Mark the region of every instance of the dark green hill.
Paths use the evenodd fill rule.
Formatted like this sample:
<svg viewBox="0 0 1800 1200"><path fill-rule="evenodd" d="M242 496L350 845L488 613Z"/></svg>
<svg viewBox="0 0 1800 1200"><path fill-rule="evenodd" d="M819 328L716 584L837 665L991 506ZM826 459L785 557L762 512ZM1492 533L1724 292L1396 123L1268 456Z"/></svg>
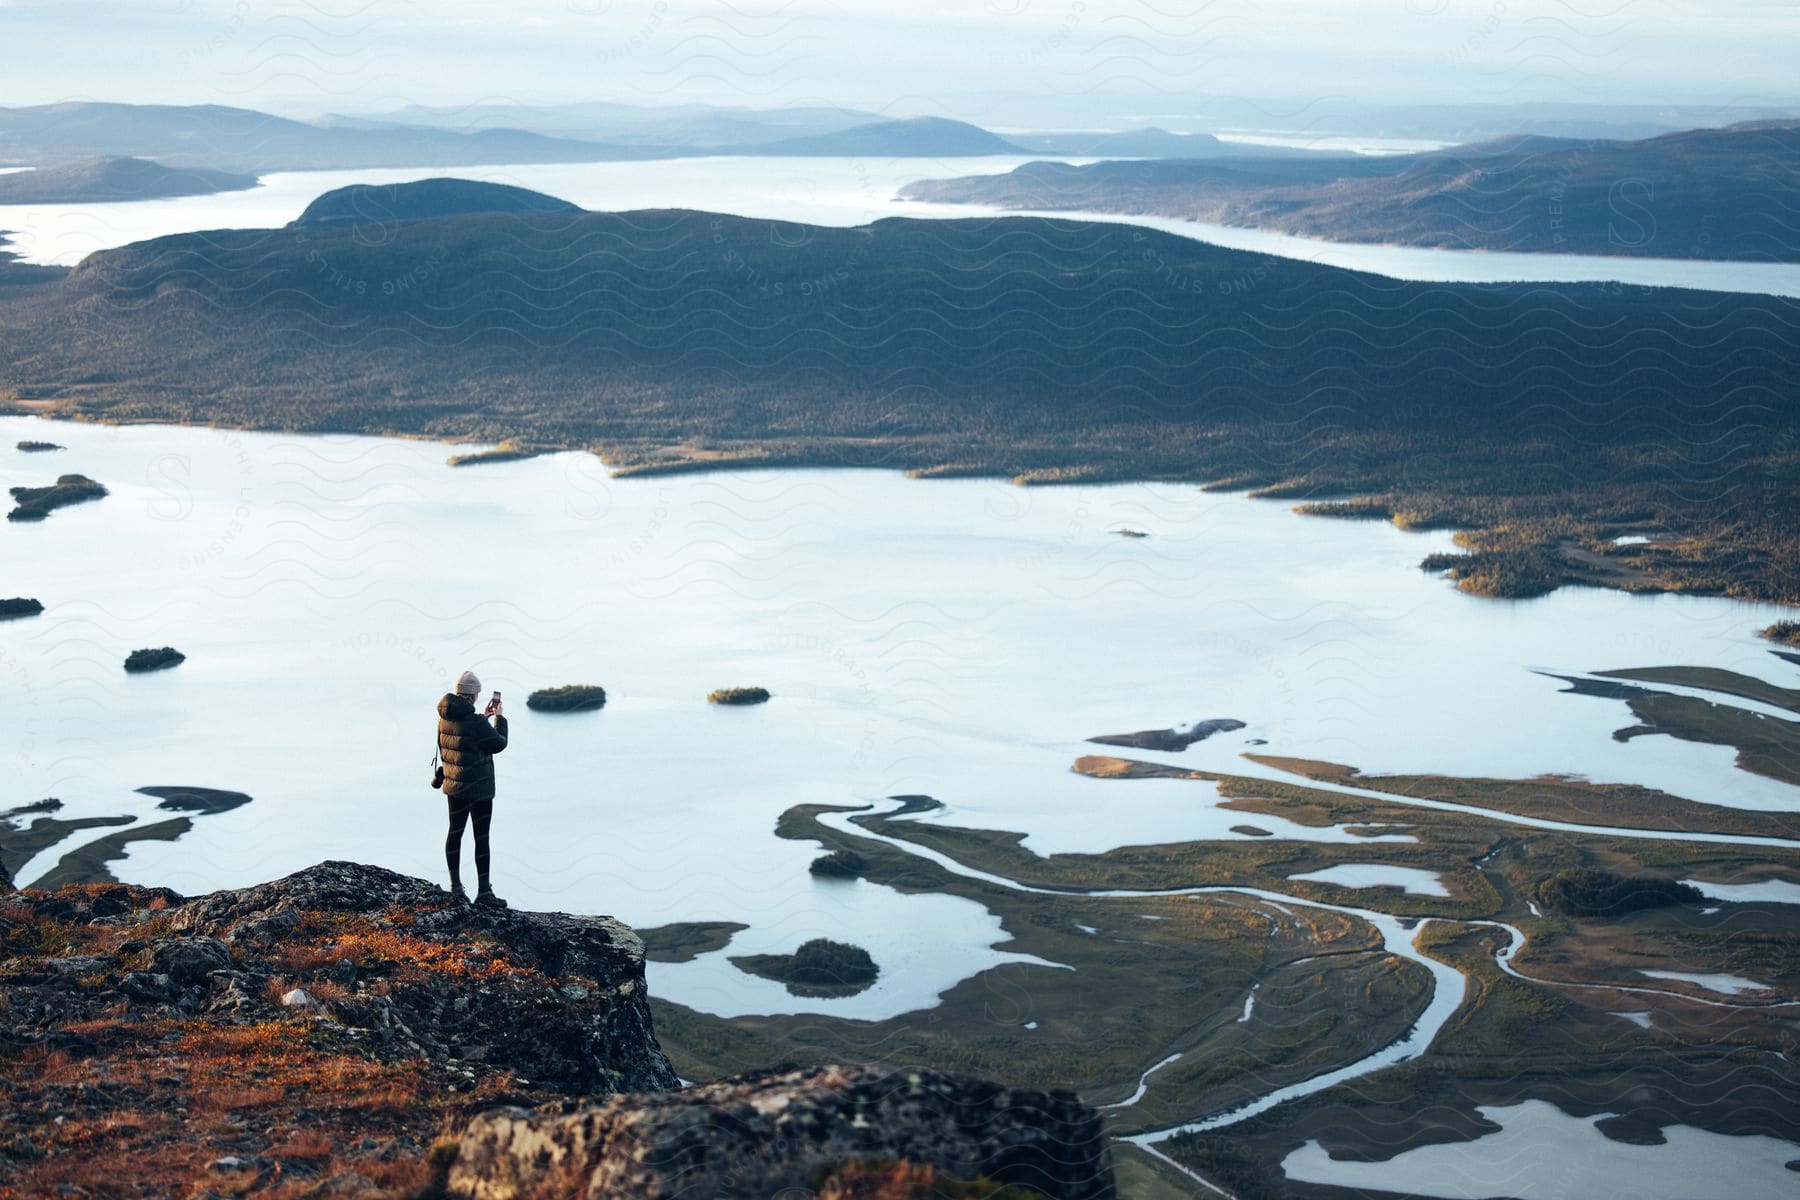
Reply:
<svg viewBox="0 0 1800 1200"><path fill-rule="evenodd" d="M920 182L904 191L911 198L1020 208L1149 213L1339 240L1502 251L1800 262L1800 122L1787 121L1688 131L1628 142L1514 136L1417 156L1369 159L1106 162L1080 167L1030 163L1009 174Z"/></svg>
<svg viewBox="0 0 1800 1200"><path fill-rule="evenodd" d="M516 186L451 178L434 178L412 182L371 185L352 185L327 192L308 205L292 226L312 226L343 222L406 220L485 213L579 213L581 208L555 197Z"/></svg>
<svg viewBox="0 0 1800 1200"><path fill-rule="evenodd" d="M156 162L126 157L114 157L0 175L0 204L35 204L111 202L198 195L253 188L260 182L255 176L194 168L171 168Z"/></svg>
<svg viewBox="0 0 1800 1200"><path fill-rule="evenodd" d="M1265 487L1286 498L1372 494L1351 513L1470 528L1483 565L1464 586L1521 595L1565 579L1800 598L1794 536L1800 443L1798 303L1771 298L1585 285L1454 286L1412 283L1227 250L1130 226L1021 218L955 221L887 220L859 228L829 228L680 211L532 216L485 214L399 222L377 242L344 225L177 235L94 255L58 283L6 289L0 301L10 352L0 358L0 395L24 390L62 412L282 429L387 432L602 449L614 466L637 470L796 462L1015 475L1030 481L1170 477ZM1617 548L1608 534L1649 522L1678 536Z"/></svg>

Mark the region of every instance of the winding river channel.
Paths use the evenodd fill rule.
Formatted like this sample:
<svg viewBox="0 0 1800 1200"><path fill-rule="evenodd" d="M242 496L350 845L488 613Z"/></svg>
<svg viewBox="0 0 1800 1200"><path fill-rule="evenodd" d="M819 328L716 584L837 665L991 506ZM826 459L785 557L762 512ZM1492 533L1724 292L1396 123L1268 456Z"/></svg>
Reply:
<svg viewBox="0 0 1800 1200"><path fill-rule="evenodd" d="M1078 889L1082 895L1098 898L1137 899L1224 893L1253 897L1279 908L1287 905L1326 910L1363 921L1377 931L1384 951L1422 966L1432 978L1431 998L1410 1027L1393 1041L1358 1060L1267 1093L1247 1103L1197 1119L1122 1137L1212 1193L1230 1194L1157 1148L1157 1144L1173 1137L1228 1127L1287 1103L1410 1060L1429 1047L1466 998L1463 974L1418 949L1418 938L1434 918L1401 918L1374 910L1316 900L1278 891L1251 887L1203 885L1176 889ZM1511 961L1527 941L1522 930L1502 921L1456 919L1461 923L1503 931L1507 942L1495 951L1494 963L1506 974L1528 982L1560 988L1651 995L1719 1008L1800 1008L1800 1001L1777 1001L1760 1004L1708 999L1666 989L1547 980L1523 973ZM855 819L862 813L836 812L819 815L823 824L855 837L868 838L930 861L958 876L1013 890L1048 895L1067 894L1068 890L1036 887L965 865L947 854L869 828ZM1135 1090L1124 1101L1104 1106L1109 1112L1131 1107L1145 1096L1152 1076L1183 1058L1179 1053L1164 1057L1141 1074ZM1614 827L1606 832L1627 837L1692 839L1697 835ZM1767 1179L1757 1178L1734 1194L1762 1194ZM1410 797L1374 792L1377 797L1405 805L1421 803ZM1316 1181L1335 1182L1332 1163L1326 1162ZM1246 998L1243 1020L1251 1014L1257 983ZM1800 843L1785 839L1763 839L1767 843L1796 848ZM1729 1177L1732 1169L1721 1166L1722 1178ZM907 806L903 805L886 814L891 818ZM1582 828L1551 823L1550 828ZM1548 1120L1562 1116L1551 1109ZM1752 1139L1778 1145L1770 1138ZM1488 810L1467 809L1491 816Z"/></svg>

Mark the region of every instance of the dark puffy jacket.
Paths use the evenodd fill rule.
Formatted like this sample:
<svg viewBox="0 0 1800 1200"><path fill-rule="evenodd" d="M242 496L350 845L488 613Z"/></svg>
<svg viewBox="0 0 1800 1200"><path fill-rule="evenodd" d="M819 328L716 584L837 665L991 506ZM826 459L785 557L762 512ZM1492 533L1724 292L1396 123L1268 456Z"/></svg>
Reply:
<svg viewBox="0 0 1800 1200"><path fill-rule="evenodd" d="M495 778L492 756L504 750L508 743L506 717L496 715L493 726L478 713L469 699L454 693L446 693L438 704L438 750L444 770L443 792L463 803L477 803L495 796Z"/></svg>

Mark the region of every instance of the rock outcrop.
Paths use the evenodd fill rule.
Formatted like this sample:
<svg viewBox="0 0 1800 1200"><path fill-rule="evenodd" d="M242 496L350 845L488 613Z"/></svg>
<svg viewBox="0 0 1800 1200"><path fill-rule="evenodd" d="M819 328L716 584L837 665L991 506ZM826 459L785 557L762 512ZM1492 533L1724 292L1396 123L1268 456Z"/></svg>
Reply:
<svg viewBox="0 0 1800 1200"><path fill-rule="evenodd" d="M430 883L371 866L330 861L267 884L186 899L171 891L113 883L7 892L0 903L0 1195L330 1195L411 1200L579 1195L595 1198L734 1197L842 1200L955 1197L1109 1200L1115 1193L1099 1116L1070 1093L1023 1090L931 1072L832 1067L780 1071L682 1090L654 1035L645 988L643 942L612 918L471 908Z"/></svg>
<svg viewBox="0 0 1800 1200"><path fill-rule="evenodd" d="M266 1194L409 1198L429 1181L431 1144L485 1108L671 1087L678 1083L654 1036L644 988L642 944L630 930L607 918L478 909L456 904L441 888L379 868L333 861L265 885L186 900L172 891L109 883L0 895L0 1196L98 1195L144 1198Z"/></svg>
<svg viewBox="0 0 1800 1200"><path fill-rule="evenodd" d="M483 908L455 903L433 883L350 862L327 862L269 884L200 897L170 914L170 924L193 941L235 948L251 979L237 981L236 996L254 996L271 958L293 961L282 949L299 944L322 963L312 972L284 972L285 981L305 988L311 975L329 979L351 994L328 1006L338 1019L380 1047L431 1059L511 1071L535 1084L569 1094L587 1095L674 1087L678 1081L655 1040L645 984L643 944L629 928L610 918ZM393 923L385 935L332 938L333 917L363 918L372 914Z"/></svg>
<svg viewBox="0 0 1800 1200"><path fill-rule="evenodd" d="M580 1196L592 1200L676 1197L810 1197L818 1180L840 1164L880 1160L928 1164L950 1178L1018 1185L1055 1200L1110 1200L1115 1195L1109 1149L1097 1113L1069 1092L1016 1089L932 1071L833 1066L759 1074L663 1094L620 1097L559 1112L498 1109L475 1117L461 1139L448 1179L449 1194L474 1200L511 1200L550 1195Z"/></svg>

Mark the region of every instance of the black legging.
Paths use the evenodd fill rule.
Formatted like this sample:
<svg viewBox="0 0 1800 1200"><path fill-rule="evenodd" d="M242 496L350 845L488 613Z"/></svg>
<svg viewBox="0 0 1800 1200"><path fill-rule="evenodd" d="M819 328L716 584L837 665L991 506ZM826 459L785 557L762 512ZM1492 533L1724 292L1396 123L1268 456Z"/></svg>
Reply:
<svg viewBox="0 0 1800 1200"><path fill-rule="evenodd" d="M487 889L489 881L489 830L493 808L492 797L466 804L455 797L449 797L449 829L445 845L446 860L452 880L460 880L460 857L463 829L472 816L474 832L474 857L480 888Z"/></svg>

